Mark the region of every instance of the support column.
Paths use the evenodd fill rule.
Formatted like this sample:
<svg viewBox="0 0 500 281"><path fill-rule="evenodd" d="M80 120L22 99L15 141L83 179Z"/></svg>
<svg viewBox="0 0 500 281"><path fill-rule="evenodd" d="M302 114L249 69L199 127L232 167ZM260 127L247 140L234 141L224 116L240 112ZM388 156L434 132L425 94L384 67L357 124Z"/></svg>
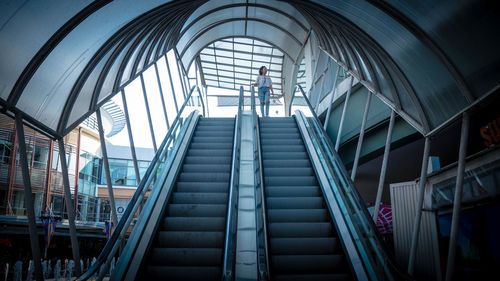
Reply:
<svg viewBox="0 0 500 281"><path fill-rule="evenodd" d="M181 71L179 64L179 59L177 55L177 53L175 53L176 60L176 64L179 78L180 82L183 92L184 97L186 100L187 96L187 91L190 91L185 89L185 87L186 87L184 78Z"/></svg>
<svg viewBox="0 0 500 281"><path fill-rule="evenodd" d="M331 96L331 97L327 111L325 120L324 124L324 128L326 132L326 130L328 125L329 118L330 116L336 90L339 75L340 71L340 65L337 65L336 76L335 74L334 81Z"/></svg>
<svg viewBox="0 0 500 281"><path fill-rule="evenodd" d="M378 187L375 205L374 208L373 219L376 223L377 221L379 210L385 179L387 167L391 144L392 134L394 125L395 117L395 112L396 111L392 110L388 129L387 134L385 147L381 169Z"/></svg>
<svg viewBox="0 0 500 281"><path fill-rule="evenodd" d="M343 128L346 111L347 107L350 97L354 79L352 75L350 77L350 85L348 89L344 103L343 109L341 117L335 145L335 149L338 153L340 142L341 136Z"/></svg>
<svg viewBox="0 0 500 281"><path fill-rule="evenodd" d="M356 152L352 169L351 176L352 181L354 182L357 171L359 160L360 155L365 131L366 125L371 99L372 93L368 91L368 96L367 96L365 108L361 126L360 130L360 134L358 140Z"/></svg>
<svg viewBox="0 0 500 281"><path fill-rule="evenodd" d="M112 186L110 171L106 145L104 134L104 131L102 123L101 109L99 108L96 112L97 119L99 132L100 141L104 167L108 192L111 208L112 220L115 226L117 226L118 222L116 211L116 207L114 199L114 194Z"/></svg>
<svg viewBox="0 0 500 281"><path fill-rule="evenodd" d="M78 210L78 203L79 175L79 171L80 167L79 163L80 157L81 134L82 127L81 129L81 126L78 130L77 146L76 159L75 179L74 204L74 208L76 213Z"/></svg>
<svg viewBox="0 0 500 281"><path fill-rule="evenodd" d="M22 114L16 114L15 121L16 125L17 139L19 147L20 163L22 173L24 189L24 198L28 221L28 226L31 248L35 269L35 276L36 280L43 281L43 271L41 261L41 256L38 235L36 227L36 218L34 210L34 204L29 170L28 165L24 130L22 122ZM15 153L12 157L12 161L15 161L16 156Z"/></svg>
<svg viewBox="0 0 500 281"><path fill-rule="evenodd" d="M450 237L445 281L449 281L453 280L454 271L455 267L456 249L456 243L458 235L458 229L460 221L461 202L462 198L464 174L465 170L465 163L466 153L468 142L468 138L470 118L468 113L464 112L462 119L462 122L460 144L459 152L458 165L455 190L451 229L450 232Z"/></svg>
<svg viewBox="0 0 500 281"><path fill-rule="evenodd" d="M124 109L125 117L126 121L129 140L134 167L134 169L136 176L136 182L138 186L140 182L140 176L136 154L136 152L133 138L132 131L130 124L130 121L128 109L125 94L123 89L121 92Z"/></svg>
<svg viewBox="0 0 500 281"><path fill-rule="evenodd" d="M165 101L162 87L158 69L157 64L155 61L154 66L156 75L158 86L159 92L161 99L163 110L167 127L167 130L170 129L170 125L168 119Z"/></svg>
<svg viewBox="0 0 500 281"><path fill-rule="evenodd" d="M413 226L412 240L411 241L410 252L408 268L408 274L413 275L414 270L414 266L417 248L420 226L422 211L422 207L424 198L425 190L425 186L427 178L427 172L429 159L430 147L430 137L426 137L425 140L423 157L421 171L420 179L419 181L418 198L415 218Z"/></svg>
<svg viewBox="0 0 500 281"><path fill-rule="evenodd" d="M144 79L142 74L140 74L140 78L141 82L143 95L146 108L146 112L147 114L150 132L152 140L154 152L156 153L157 149L156 141L153 127L150 109L146 91Z"/></svg>
<svg viewBox="0 0 500 281"><path fill-rule="evenodd" d="M70 185L68 173L68 169L66 159L66 154L64 142L63 137L58 138L59 152L63 180L64 190L64 197L65 201L66 209L68 216L69 228L71 244L72 252L75 265L75 272L78 277L81 274L80 261L79 245L78 244L76 227L75 222L75 212L73 204L71 197Z"/></svg>

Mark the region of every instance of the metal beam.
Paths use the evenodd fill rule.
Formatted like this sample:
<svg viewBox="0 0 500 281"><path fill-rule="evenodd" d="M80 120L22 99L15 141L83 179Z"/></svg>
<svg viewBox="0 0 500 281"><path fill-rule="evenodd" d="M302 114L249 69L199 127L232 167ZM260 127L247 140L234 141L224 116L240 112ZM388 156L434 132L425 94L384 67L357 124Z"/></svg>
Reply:
<svg viewBox="0 0 500 281"><path fill-rule="evenodd" d="M96 111L100 141L103 160L103 162L105 173L107 188L110 201L112 220L115 226L117 226L118 222L116 211L116 207L114 198L114 194L113 190L108 158L106 144L102 122L101 112L101 108Z"/></svg>
<svg viewBox="0 0 500 281"><path fill-rule="evenodd" d="M326 132L327 126L328 128L329 119L331 112L332 107L336 91L337 83L338 83L338 79L340 72L340 65L337 65L337 67L336 74L335 74L333 86L331 92L331 97L327 111L324 123L324 128Z"/></svg>
<svg viewBox="0 0 500 281"><path fill-rule="evenodd" d="M30 241L32 256L35 267L35 276L36 280L43 281L43 273L38 235L36 227L36 218L34 208L34 204L30 176L30 171L28 165L24 129L22 122L22 114L16 114L15 123L20 159L24 189L24 198L28 221L28 226ZM15 162L15 158L13 156L11 161Z"/></svg>
<svg viewBox="0 0 500 281"><path fill-rule="evenodd" d="M354 162L351 173L351 178L353 182L354 182L357 171L363 140L366 126L367 119L370 105L372 93L368 91L368 93L366 101L364 113L360 130L360 134L358 140L356 152L354 160Z"/></svg>
<svg viewBox="0 0 500 281"><path fill-rule="evenodd" d="M60 161L61 163L61 172L63 179L65 204L68 217L69 228L71 245L73 257L75 265L75 275L81 275L80 258L79 247L77 238L77 234L75 220L75 212L72 201L71 196L70 186L66 156L65 146L64 142L63 137L58 139Z"/></svg>
<svg viewBox="0 0 500 281"><path fill-rule="evenodd" d="M354 78L351 74L350 79L351 79L349 85L350 85L348 89L344 103L343 109L339 125L335 146L335 150L338 152L339 149L341 136L343 128L347 107L350 97L354 79Z"/></svg>
<svg viewBox="0 0 500 281"><path fill-rule="evenodd" d="M149 127L152 140L153 147L155 154L157 150L157 148L156 141L153 127L150 109L148 100L146 90L144 79L142 74L141 73L140 78L142 88L143 96L145 104Z"/></svg>
<svg viewBox="0 0 500 281"><path fill-rule="evenodd" d="M159 70L158 69L157 64L155 61L154 65L159 92L161 99L163 110L167 127L167 131L170 127L168 120L167 112L164 97L163 91L159 74Z"/></svg>
<svg viewBox="0 0 500 281"><path fill-rule="evenodd" d="M395 119L395 115L396 115L394 110L392 110L390 118L389 125L387 133L385 148L383 158L379 180L375 204L374 209L373 218L376 224L378 216L381 199L382 196L385 179L387 169L388 159L390 152L392 136Z"/></svg>
<svg viewBox="0 0 500 281"><path fill-rule="evenodd" d="M426 136L425 140L423 157L421 169L421 173L419 183L418 196L418 200L416 208L416 213L413 228L412 238L411 242L409 259L408 270L408 274L413 275L418 241L422 211L422 207L424 198L425 190L425 186L427 178L427 172L429 159L430 147L430 138Z"/></svg>
<svg viewBox="0 0 500 281"><path fill-rule="evenodd" d="M173 83L172 78L170 67L168 61L168 57L165 55L164 57L168 74L168 78L171 86L172 95L173 97L176 110L177 115L179 111L179 110L176 99L175 90Z"/></svg>
<svg viewBox="0 0 500 281"><path fill-rule="evenodd" d="M140 182L140 176L136 154L132 131L130 123L129 113L128 110L127 103L125 95L124 90L121 90L122 100L124 108L125 118L126 119L128 135L131 152L133 161L134 169L136 176L136 182L138 186Z"/></svg>
<svg viewBox="0 0 500 281"><path fill-rule="evenodd" d="M451 225L449 245L447 263L445 281L452 281L455 269L455 264L458 232L458 228L460 223L461 201L462 201L463 184L465 168L465 160L468 141L470 118L468 113L464 113L462 119L461 134L459 152L458 164L456 182L453 206L452 220Z"/></svg>

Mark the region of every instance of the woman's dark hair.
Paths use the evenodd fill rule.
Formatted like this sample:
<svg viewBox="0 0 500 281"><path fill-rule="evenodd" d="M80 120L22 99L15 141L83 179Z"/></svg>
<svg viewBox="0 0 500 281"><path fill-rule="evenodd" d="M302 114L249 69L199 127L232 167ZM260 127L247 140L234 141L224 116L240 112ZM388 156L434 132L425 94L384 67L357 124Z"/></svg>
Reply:
<svg viewBox="0 0 500 281"><path fill-rule="evenodd" d="M259 75L263 75L263 69L267 66L261 66L259 69Z"/></svg>

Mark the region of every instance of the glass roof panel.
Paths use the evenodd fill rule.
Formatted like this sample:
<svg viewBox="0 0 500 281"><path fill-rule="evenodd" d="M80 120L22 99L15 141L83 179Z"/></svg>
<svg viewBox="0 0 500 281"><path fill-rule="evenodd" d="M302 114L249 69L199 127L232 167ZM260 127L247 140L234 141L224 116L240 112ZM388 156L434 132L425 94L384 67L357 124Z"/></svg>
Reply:
<svg viewBox="0 0 500 281"><path fill-rule="evenodd" d="M200 57L202 61L202 72L207 83L207 85L238 90L241 85L248 85L256 79L260 66L266 66L269 70L268 75L272 78L274 88L281 91L283 61L284 55L281 51L270 45L264 42L248 38L235 37L222 39L206 46L200 53Z"/></svg>

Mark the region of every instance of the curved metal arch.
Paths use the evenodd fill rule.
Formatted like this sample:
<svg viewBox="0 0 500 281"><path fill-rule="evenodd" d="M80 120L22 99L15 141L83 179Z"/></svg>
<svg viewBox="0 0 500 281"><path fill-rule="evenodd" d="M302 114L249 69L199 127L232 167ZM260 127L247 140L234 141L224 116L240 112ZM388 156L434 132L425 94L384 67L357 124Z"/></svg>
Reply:
<svg viewBox="0 0 500 281"><path fill-rule="evenodd" d="M274 27L280 30L294 40L298 45L303 46L303 43L299 40L289 31L275 24L265 20L253 18L232 18L213 23L197 33L196 35L192 37L184 47L181 53L180 52L180 57L183 57L185 52L187 51L193 42L194 42L205 33L209 30L217 26L227 23L237 21L254 21L263 23ZM295 61L295 59L289 54L285 52L290 58Z"/></svg>
<svg viewBox="0 0 500 281"><path fill-rule="evenodd" d="M7 100L7 107L14 107L17 103L26 86L42 63L60 42L77 26L94 13L112 1L113 0L98 0L91 3L74 16L56 31L51 37L40 49L27 65L17 80Z"/></svg>
<svg viewBox="0 0 500 281"><path fill-rule="evenodd" d="M126 67L130 62L130 58L135 51L136 51L138 46L142 43L145 43L145 36L146 36L152 32L153 28L158 28L161 24L161 22L168 22L168 18L164 18L159 24L152 24L147 28L143 29L127 51L121 63L119 68L113 85L113 90L111 91L115 92L118 91L120 86L123 75L123 71L124 72Z"/></svg>
<svg viewBox="0 0 500 281"><path fill-rule="evenodd" d="M347 51L348 59L351 58L356 68L356 72L357 72L360 78L360 80L363 80L368 81L366 77L360 62L354 51L351 48L350 44L349 44L347 39L345 38L341 28L339 28L334 25L331 27L335 28L337 37L340 41L338 42L339 44L344 46L344 47Z"/></svg>
<svg viewBox="0 0 500 281"><path fill-rule="evenodd" d="M75 83L67 99L57 128L57 132L62 135L61 132L65 131L70 114L76 100L83 86L95 67L108 51L128 32L145 19L172 7L173 3L166 3L151 10L139 16L125 25L108 39L93 56L80 74Z"/></svg>
<svg viewBox="0 0 500 281"><path fill-rule="evenodd" d="M221 10L234 8L237 7L254 7L267 9L278 13L283 15L287 17L298 24L305 32L310 30L294 17L276 8L267 5L254 3L250 3L236 3L217 7L206 12L202 14L189 23L185 28L182 28L179 37L180 38L197 22L203 18L211 14Z"/></svg>
<svg viewBox="0 0 500 281"><path fill-rule="evenodd" d="M335 11L330 10L328 11L336 15L336 17L326 14L324 10L325 8L315 3L303 2L295 0L291 0L291 1L296 9L302 12L304 10L303 6L313 9L322 17L324 17L334 23L347 29L352 35L357 37L358 40L365 41L377 51L388 63L405 88L410 99L417 109L417 113L420 117L421 131L424 134L430 130L428 118L424 111L420 102L414 91L413 87L401 69L387 52L372 38L364 31L351 22L351 21Z"/></svg>
<svg viewBox="0 0 500 281"><path fill-rule="evenodd" d="M376 0L368 0L369 3L383 12L401 24L405 29L409 31L432 52L445 67L448 71L455 81L457 86L464 97L471 103L476 100L464 78L458 69L448 56L430 36L414 22L392 6L391 4L384 1Z"/></svg>
<svg viewBox="0 0 500 281"><path fill-rule="evenodd" d="M266 43L266 44L270 45L275 48L279 50L284 54L287 54L290 58L290 55L289 55L278 46L273 43L266 40L261 39L257 37L251 36L224 36L222 37L216 38L215 40L211 41L202 48L202 49L209 45L214 43L220 40L222 40L230 38L245 38L255 40ZM187 66L189 70L189 67L193 62L196 58L198 56L196 56L192 58Z"/></svg>

